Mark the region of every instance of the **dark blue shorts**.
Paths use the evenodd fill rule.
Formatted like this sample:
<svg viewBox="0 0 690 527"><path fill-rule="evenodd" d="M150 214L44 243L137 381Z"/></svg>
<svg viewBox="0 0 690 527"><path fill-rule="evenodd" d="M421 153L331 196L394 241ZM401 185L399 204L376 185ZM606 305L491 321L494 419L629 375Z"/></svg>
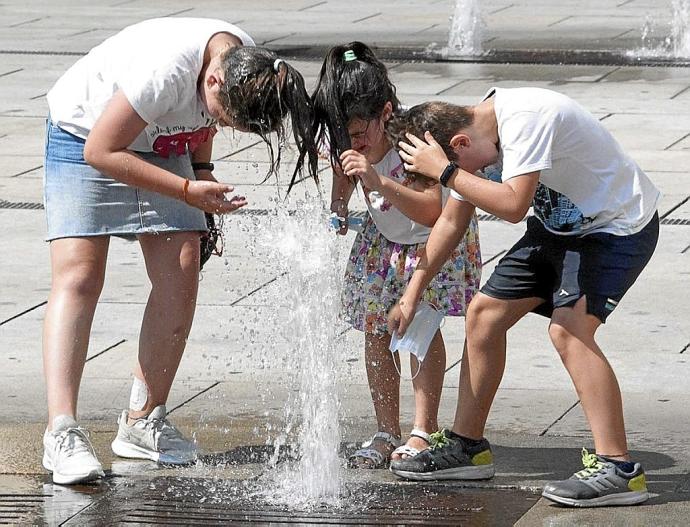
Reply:
<svg viewBox="0 0 690 527"><path fill-rule="evenodd" d="M531 216L527 222L527 232L508 252L499 262L481 292L491 297L506 300L529 298L543 298L545 302L537 307L534 312L550 318L555 308L572 306L584 295L587 300L587 312L597 317L603 323L635 281L650 259L656 246L659 232L659 219L656 213L653 218L640 232L626 236L619 236L607 233L597 233L581 236L566 236L554 234L546 230L537 218Z"/></svg>

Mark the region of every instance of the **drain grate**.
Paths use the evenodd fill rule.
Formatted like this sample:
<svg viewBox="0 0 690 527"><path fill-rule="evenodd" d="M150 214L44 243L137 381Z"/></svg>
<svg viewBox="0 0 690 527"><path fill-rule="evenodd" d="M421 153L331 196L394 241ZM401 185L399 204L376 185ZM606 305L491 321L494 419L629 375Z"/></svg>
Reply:
<svg viewBox="0 0 690 527"><path fill-rule="evenodd" d="M0 199L0 209L33 210L44 210L43 204L38 202L12 202ZM241 209L233 214L252 216L268 216L272 211L265 209ZM660 225L677 225L686 226L690 225L690 219L682 218L669 218L667 217L660 220ZM494 215L490 214L478 214L477 216L479 221L504 221ZM367 214L367 211L352 211L349 216L353 218L363 219ZM297 211L291 211L290 214L293 214Z"/></svg>
<svg viewBox="0 0 690 527"><path fill-rule="evenodd" d="M44 504L44 496L13 494L0 494L0 525L34 524L33 520L42 516Z"/></svg>
<svg viewBox="0 0 690 527"><path fill-rule="evenodd" d="M11 202L4 200L0 200L0 209L12 209L35 210L44 210L44 207L42 203L34 202Z"/></svg>
<svg viewBox="0 0 690 527"><path fill-rule="evenodd" d="M521 489L500 490L495 488L468 488L450 484L373 483L359 480L342 488L343 502L339 507L316 506L298 509L282 504L270 503L271 483L220 478L165 477L128 479L127 485L119 485L92 505L71 518L65 525L103 524L105 518L109 525L226 525L231 523L271 525L444 525L490 525L494 527L511 526L536 503L539 496Z"/></svg>

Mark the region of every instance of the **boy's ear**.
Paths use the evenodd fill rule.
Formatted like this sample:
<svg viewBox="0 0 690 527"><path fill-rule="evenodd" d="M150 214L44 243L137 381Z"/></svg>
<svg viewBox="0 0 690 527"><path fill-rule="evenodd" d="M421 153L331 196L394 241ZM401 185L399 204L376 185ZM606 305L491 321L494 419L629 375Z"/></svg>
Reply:
<svg viewBox="0 0 690 527"><path fill-rule="evenodd" d="M454 150L458 155L462 149L470 146L471 141L468 135L464 133L456 133L450 140L450 147Z"/></svg>

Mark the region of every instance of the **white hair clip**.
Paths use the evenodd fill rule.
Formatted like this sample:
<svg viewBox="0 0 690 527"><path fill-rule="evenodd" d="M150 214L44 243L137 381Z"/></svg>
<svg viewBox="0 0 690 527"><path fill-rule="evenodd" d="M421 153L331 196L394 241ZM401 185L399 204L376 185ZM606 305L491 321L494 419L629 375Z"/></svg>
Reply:
<svg viewBox="0 0 690 527"><path fill-rule="evenodd" d="M279 72L279 67L282 62L283 64L283 60L279 58L275 60L273 66L274 71L277 73Z"/></svg>

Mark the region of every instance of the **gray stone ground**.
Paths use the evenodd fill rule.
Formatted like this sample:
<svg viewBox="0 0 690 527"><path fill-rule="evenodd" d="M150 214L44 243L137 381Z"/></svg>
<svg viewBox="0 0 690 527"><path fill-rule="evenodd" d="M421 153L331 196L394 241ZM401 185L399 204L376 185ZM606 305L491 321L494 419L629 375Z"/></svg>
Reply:
<svg viewBox="0 0 690 527"><path fill-rule="evenodd" d="M41 325L50 283L49 255L42 209L43 135L46 110L45 93L64 70L91 47L128 24L156 16L217 16L239 24L261 43L277 49L318 47L358 39L386 48L412 48L420 51L446 43L451 2L295 0L282 2L205 0L192 5L175 0L165 2L60 0L50 3L3 0L0 10L0 300L0 475L41 474L40 453L45 414L41 359ZM690 163L690 69L597 65L553 65L419 62L399 61L388 64L402 100L408 105L433 98L471 105L491 86L547 86L572 96L599 117L665 193L659 212L665 220L655 257L600 335L600 341L618 374L624 396L627 426L632 450L645 464L654 498L644 506L611 510L572 511L554 507L540 499L518 525L685 525L690 512L689 379L690 319L690 182L686 168ZM267 266L261 248L251 253L252 239L237 217L226 220L226 254L209 262L201 284L198 314L169 404L176 421L210 451L225 451L240 445L262 445L268 437L260 431L280 426L291 373L280 357L264 355L265 342L272 337L269 318L280 276L274 264ZM487 435L496 446L498 477L488 484L538 488L547 480L567 476L579 465L579 448L592 443L577 397L547 338L545 320L529 316L510 332L507 371L489 420ZM642 26L648 18L658 39L668 32L671 0L569 0L481 1L486 27L484 47L499 50L627 50L640 48ZM112 463L108 445L115 431L115 416L128 400L131 366L136 354L138 326L148 290L138 245L113 240L106 284L96 315L80 401L80 418L91 428L98 453L106 464ZM252 210L271 209L276 185L257 186L266 165L266 152L255 137L225 133L216 139L216 175L247 196ZM362 363L362 336L350 330L333 346L342 359L339 383L344 441L358 441L376 430ZM441 411L441 423L452 422L463 333L461 320L448 320L445 326L449 365ZM520 234L523 227L485 220L480 225L486 277L490 276L495 260ZM295 60L311 86L320 67L318 60ZM403 421L411 425L412 398L408 383L403 383ZM312 182L297 187L296 195L315 194ZM361 476L391 481L388 473ZM343 258L353 237L342 240ZM329 183L326 171L322 186L327 196Z"/></svg>

